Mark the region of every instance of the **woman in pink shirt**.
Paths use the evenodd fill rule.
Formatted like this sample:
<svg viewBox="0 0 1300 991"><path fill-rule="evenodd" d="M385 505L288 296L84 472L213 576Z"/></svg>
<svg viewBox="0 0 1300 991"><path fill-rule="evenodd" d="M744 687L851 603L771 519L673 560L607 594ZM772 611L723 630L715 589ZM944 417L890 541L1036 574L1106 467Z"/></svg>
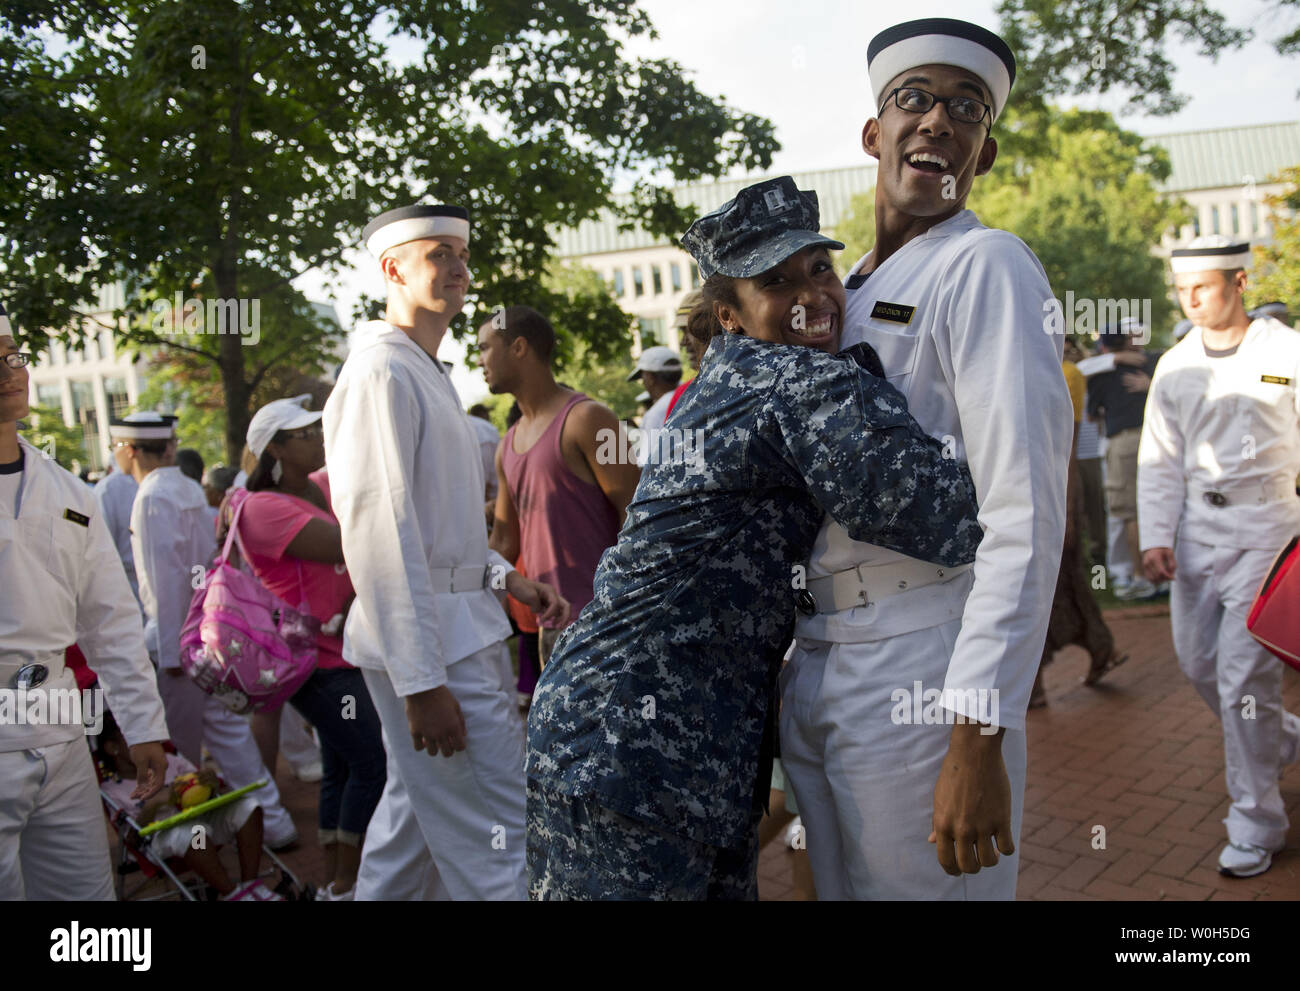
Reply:
<svg viewBox="0 0 1300 991"><path fill-rule="evenodd" d="M320 413L305 409L306 396L269 403L254 416L248 431L248 446L258 461L247 482L240 519L239 532L252 570L269 591L323 622L317 638L318 668L289 701L319 732L323 769L319 806L319 831L331 883L317 895L320 900L350 899L359 864L363 836L386 782L386 760L378 718L360 672L342 659L342 623L354 596L343 558L339 525L331 510Z"/></svg>

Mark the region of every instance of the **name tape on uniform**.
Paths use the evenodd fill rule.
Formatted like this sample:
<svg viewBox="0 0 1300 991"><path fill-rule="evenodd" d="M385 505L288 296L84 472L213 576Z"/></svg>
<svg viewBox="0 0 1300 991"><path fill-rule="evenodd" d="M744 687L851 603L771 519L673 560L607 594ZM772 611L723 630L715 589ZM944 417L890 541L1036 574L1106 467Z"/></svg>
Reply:
<svg viewBox="0 0 1300 991"><path fill-rule="evenodd" d="M1291 385L1293 381L1291 377L1268 375L1261 375L1261 382L1265 383L1282 385L1287 386Z"/></svg>
<svg viewBox="0 0 1300 991"><path fill-rule="evenodd" d="M89 517L73 510L65 508L64 519L85 527L89 527Z"/></svg>
<svg viewBox="0 0 1300 991"><path fill-rule="evenodd" d="M880 319L903 324L909 324L915 312L915 306L876 301L870 316L874 319Z"/></svg>

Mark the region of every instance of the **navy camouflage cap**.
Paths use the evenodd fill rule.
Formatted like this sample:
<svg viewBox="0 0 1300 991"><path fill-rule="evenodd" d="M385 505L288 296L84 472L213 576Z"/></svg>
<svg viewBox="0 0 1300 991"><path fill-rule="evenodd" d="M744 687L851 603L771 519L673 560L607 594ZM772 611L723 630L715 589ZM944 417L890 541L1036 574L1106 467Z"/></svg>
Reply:
<svg viewBox="0 0 1300 991"><path fill-rule="evenodd" d="M757 183L743 189L730 201L695 221L682 238L681 244L696 259L703 279L717 273L736 278L750 278L775 267L805 247L819 245L834 249L844 249L844 244L819 234L819 212L817 194L813 191L800 191L791 177L783 176Z"/></svg>

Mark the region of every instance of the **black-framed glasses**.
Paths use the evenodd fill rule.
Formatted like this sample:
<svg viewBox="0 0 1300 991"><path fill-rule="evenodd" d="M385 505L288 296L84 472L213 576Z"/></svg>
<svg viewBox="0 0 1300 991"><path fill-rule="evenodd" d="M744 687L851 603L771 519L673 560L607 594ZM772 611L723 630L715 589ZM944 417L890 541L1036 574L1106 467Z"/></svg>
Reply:
<svg viewBox="0 0 1300 991"><path fill-rule="evenodd" d="M27 352L12 352L3 356L5 363L11 368L16 370L28 366L33 356Z"/></svg>
<svg viewBox="0 0 1300 991"><path fill-rule="evenodd" d="M929 111L936 102L942 102L950 119L961 123L972 124L983 123L990 115L991 107L979 100L969 96L954 96L941 100L928 91L913 87L899 87L891 91L887 96L886 100L892 99L899 109L912 113L923 114Z"/></svg>

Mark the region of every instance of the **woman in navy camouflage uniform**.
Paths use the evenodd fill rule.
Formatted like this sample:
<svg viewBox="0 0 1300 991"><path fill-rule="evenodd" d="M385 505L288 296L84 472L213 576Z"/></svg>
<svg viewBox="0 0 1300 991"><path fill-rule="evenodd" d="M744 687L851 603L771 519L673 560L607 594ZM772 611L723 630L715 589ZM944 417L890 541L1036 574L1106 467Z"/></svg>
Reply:
<svg viewBox="0 0 1300 991"><path fill-rule="evenodd" d="M918 427L866 344L836 356L845 295L826 250L844 246L819 234L817 199L785 177L753 185L691 227L682 242L697 260L724 333L712 339L696 381L673 412L659 454L645 470L616 545L603 555L595 579L595 598L562 636L538 684L529 720L527 857L533 899L756 899L757 827L770 778L777 672L790 635L802 568L826 512L852 535L948 567L972 561L981 536L970 473Z"/></svg>

